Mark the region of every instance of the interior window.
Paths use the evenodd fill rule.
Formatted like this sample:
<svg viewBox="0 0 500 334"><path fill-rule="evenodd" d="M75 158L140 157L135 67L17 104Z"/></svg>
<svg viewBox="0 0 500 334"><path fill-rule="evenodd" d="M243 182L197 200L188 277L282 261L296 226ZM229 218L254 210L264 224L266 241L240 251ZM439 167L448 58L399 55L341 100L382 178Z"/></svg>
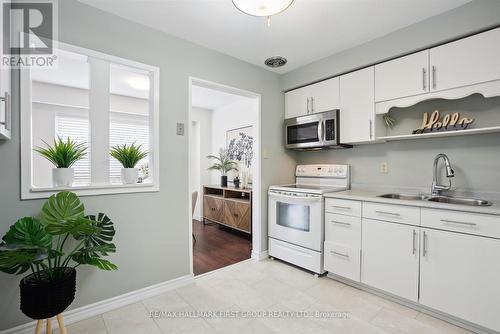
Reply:
<svg viewBox="0 0 500 334"><path fill-rule="evenodd" d="M155 139L156 123L158 116L158 92L159 72L158 68L59 43L58 58L58 67L51 69L37 69L25 70L21 75L22 119L21 126L23 143L22 148L22 198L35 198L48 197L52 192L61 190L55 187L52 174L55 166L33 149L53 144L55 139L71 140L86 147L86 155L72 166L74 172L73 183L69 188L82 194L130 192L129 188L140 187L147 191L158 191L158 183L155 179L158 162L155 158L155 153L158 149ZM121 175L122 165L108 154L112 146L136 144L149 154L135 165L139 170L139 177L136 184L123 184Z"/></svg>

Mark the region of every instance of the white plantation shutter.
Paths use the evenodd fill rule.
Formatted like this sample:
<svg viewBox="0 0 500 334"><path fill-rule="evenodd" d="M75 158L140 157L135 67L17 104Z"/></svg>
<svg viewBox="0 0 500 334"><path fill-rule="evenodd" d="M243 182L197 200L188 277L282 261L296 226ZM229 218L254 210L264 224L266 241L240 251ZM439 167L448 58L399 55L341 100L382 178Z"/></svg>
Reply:
<svg viewBox="0 0 500 334"><path fill-rule="evenodd" d="M147 115L135 115L115 112L111 112L110 119L110 146L122 145L125 144L129 145L133 143L137 145L141 145L142 150L149 152L150 151L149 138L149 120ZM114 158L110 157L110 181L113 183L121 183L121 173L122 165ZM143 165L149 163L149 156L139 162L136 167L139 168ZM143 177L141 171L139 176Z"/></svg>
<svg viewBox="0 0 500 334"><path fill-rule="evenodd" d="M87 147L87 155L81 160L77 162L72 166L74 169L74 185L86 185L90 184L90 149L89 126L89 122L88 117L86 118L79 115L75 115L63 113L57 113L55 118L56 124L56 135L66 141L68 137L70 138L78 143L84 143Z"/></svg>

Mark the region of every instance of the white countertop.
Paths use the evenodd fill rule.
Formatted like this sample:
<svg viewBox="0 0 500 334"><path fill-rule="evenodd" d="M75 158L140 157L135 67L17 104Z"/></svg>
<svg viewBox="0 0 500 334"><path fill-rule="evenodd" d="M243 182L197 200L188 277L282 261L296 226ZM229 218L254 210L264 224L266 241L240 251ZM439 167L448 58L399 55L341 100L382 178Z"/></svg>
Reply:
<svg viewBox="0 0 500 334"><path fill-rule="evenodd" d="M484 197L473 196L476 198L487 200L493 203L491 206L472 206L456 204L451 204L435 202L424 200L404 200L376 197L379 195L390 193L392 193L391 191L383 190L355 188L350 190L338 192L326 193L325 192L324 197L329 198L335 198L353 200L365 201L400 205L413 206L427 208L432 208L449 210L479 213L485 214L500 215L500 200L491 199ZM419 192L406 191L402 193L409 194L418 194ZM393 193L401 193L397 191Z"/></svg>

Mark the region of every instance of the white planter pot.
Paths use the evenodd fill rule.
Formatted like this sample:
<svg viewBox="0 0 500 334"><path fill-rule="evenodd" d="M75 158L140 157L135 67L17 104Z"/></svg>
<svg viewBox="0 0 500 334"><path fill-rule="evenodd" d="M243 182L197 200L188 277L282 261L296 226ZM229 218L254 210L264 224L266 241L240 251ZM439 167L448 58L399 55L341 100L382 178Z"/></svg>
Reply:
<svg viewBox="0 0 500 334"><path fill-rule="evenodd" d="M139 171L137 168L122 168L121 171L121 179L123 184L133 184L137 183L138 179L138 175Z"/></svg>
<svg viewBox="0 0 500 334"><path fill-rule="evenodd" d="M74 177L74 169L72 168L53 168L52 172L53 180L53 185L56 187L71 187L73 183Z"/></svg>

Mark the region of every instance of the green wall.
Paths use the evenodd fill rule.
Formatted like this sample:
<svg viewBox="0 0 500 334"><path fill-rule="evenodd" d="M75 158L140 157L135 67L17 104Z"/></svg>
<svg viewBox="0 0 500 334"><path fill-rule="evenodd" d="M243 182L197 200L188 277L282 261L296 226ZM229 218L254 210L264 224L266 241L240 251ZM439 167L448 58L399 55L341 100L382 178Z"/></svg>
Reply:
<svg viewBox="0 0 500 334"><path fill-rule="evenodd" d="M160 87L160 170L161 192L84 197L83 201L90 212L105 211L114 220L117 230L116 241L118 252L112 259L121 269L115 272L102 272L92 268L78 267L78 294L72 308L88 304L188 274L189 270L189 250L191 237L188 232L188 197L188 136L175 136L175 123L180 122L188 123L188 77L192 76L262 94L262 118L261 125L263 149L268 151L268 159L262 159L262 196L266 194L270 183L291 182L296 161L283 150L281 126L284 110L280 79L278 75L228 56L128 21L72 0L59 1L59 39L63 42L160 67L161 72ZM4 234L10 225L20 217L38 214L43 200L20 201L20 170L19 105L18 74L14 74L13 84L13 137L11 141L0 142L0 234ZM12 277L0 272L0 331L29 321L19 310L18 286L20 277ZM267 197L263 197L262 221L267 225ZM267 249L267 238L263 238L263 250Z"/></svg>

